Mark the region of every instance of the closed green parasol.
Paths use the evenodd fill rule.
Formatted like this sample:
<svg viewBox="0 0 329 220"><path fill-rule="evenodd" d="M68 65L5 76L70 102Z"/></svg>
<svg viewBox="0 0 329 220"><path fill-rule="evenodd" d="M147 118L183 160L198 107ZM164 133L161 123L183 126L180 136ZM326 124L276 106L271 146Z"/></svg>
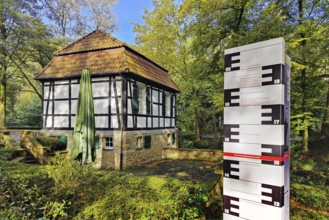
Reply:
<svg viewBox="0 0 329 220"><path fill-rule="evenodd" d="M74 126L73 141L72 158L79 160L83 164L94 162L96 157L95 140L95 125L94 110L91 80L89 70L83 68L80 83L80 87L77 107L75 121Z"/></svg>

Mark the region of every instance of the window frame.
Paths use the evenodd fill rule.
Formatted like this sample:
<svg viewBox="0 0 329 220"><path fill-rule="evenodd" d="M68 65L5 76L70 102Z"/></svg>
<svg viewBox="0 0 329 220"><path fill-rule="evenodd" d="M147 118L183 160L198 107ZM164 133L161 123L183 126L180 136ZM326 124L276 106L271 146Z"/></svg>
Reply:
<svg viewBox="0 0 329 220"><path fill-rule="evenodd" d="M104 145L103 145L105 150L114 150L114 146L113 137L103 137ZM106 144L110 143L109 144L109 145Z"/></svg>

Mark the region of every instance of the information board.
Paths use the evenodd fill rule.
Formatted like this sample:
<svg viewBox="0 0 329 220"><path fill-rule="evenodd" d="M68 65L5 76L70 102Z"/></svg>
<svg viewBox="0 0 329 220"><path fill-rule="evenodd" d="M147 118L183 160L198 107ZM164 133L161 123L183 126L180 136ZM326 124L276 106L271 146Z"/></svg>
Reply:
<svg viewBox="0 0 329 220"><path fill-rule="evenodd" d="M290 157L290 59L285 53L285 43L283 38L269 40L225 50L224 97L224 177L223 185L224 207L224 220L248 219L253 220L264 219L289 220L290 183L289 179Z"/></svg>

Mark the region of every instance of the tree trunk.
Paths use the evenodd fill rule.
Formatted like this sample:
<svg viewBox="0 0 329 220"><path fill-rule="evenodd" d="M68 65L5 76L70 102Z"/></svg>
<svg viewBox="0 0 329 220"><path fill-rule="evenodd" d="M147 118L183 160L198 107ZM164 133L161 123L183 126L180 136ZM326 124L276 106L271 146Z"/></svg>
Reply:
<svg viewBox="0 0 329 220"><path fill-rule="evenodd" d="M195 127L196 137L197 141L200 141L201 139L201 132L200 123L199 116L197 108L195 108Z"/></svg>
<svg viewBox="0 0 329 220"><path fill-rule="evenodd" d="M308 126L303 132L303 149L305 153L308 153L309 149L308 143L309 139L309 134L308 129L309 131Z"/></svg>
<svg viewBox="0 0 329 220"><path fill-rule="evenodd" d="M323 119L321 130L321 136L323 136L328 143L329 139L329 87L327 90L327 95L326 106Z"/></svg>
<svg viewBox="0 0 329 220"><path fill-rule="evenodd" d="M301 70L301 91L303 91L301 99L302 99L302 104L301 109L304 114L306 111L306 94L307 90L306 77L307 77L306 73L306 69L305 68ZM305 152L308 152L308 143L309 139L308 134L308 126L305 126L305 128L303 132L303 148ZM303 0L298 0L298 8L299 12L298 17L298 21L299 25L303 25L303 14L304 16L303 7ZM301 43L302 48L305 48L307 45L307 41L306 43L305 36L306 36L304 32L301 32L300 37L303 39ZM302 53L301 63L307 66L307 64L306 55L304 51ZM308 124L307 120L305 117L303 120L303 125Z"/></svg>
<svg viewBox="0 0 329 220"><path fill-rule="evenodd" d="M0 88L0 129L4 129L6 126L5 120L6 118L6 113L5 109L6 103L5 104L6 100L5 87L4 81L5 80L1 79ZM4 74L2 78L6 77L4 76Z"/></svg>

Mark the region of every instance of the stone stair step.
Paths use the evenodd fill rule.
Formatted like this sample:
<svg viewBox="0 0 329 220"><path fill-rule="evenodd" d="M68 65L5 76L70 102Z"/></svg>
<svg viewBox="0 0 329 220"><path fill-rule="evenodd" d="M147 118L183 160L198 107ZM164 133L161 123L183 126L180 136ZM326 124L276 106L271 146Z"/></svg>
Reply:
<svg viewBox="0 0 329 220"><path fill-rule="evenodd" d="M20 156L22 157L17 157L12 160L12 161L17 162L24 162L25 158L25 157Z"/></svg>

